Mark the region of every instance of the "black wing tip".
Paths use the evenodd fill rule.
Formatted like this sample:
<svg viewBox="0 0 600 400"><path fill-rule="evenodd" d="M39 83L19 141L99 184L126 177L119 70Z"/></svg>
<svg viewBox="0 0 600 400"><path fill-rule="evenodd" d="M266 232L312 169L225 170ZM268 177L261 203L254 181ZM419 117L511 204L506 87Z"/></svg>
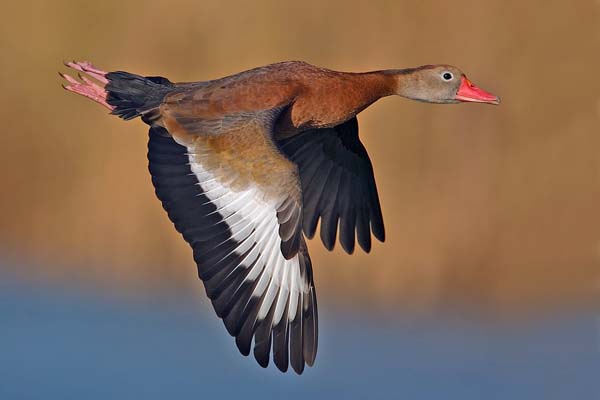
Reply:
<svg viewBox="0 0 600 400"><path fill-rule="evenodd" d="M302 375L304 371L305 367L305 363L304 362L301 364L297 364L299 365L292 364L292 368L297 375Z"/></svg>
<svg viewBox="0 0 600 400"><path fill-rule="evenodd" d="M381 214L375 221L371 220L371 230L374 236L381 242L385 242L385 229L382 217L381 218Z"/></svg>
<svg viewBox="0 0 600 400"><path fill-rule="evenodd" d="M340 224L339 241L344 251L348 254L353 254L355 249L356 241L356 236L355 227L353 223L349 226L347 220L340 220Z"/></svg>
<svg viewBox="0 0 600 400"><path fill-rule="evenodd" d="M292 369L297 375L302 375L307 366L312 367L315 361L317 350L318 331L316 295L312 281L312 275L310 275L311 288L306 306L298 304L297 318L305 319L301 326L302 331L300 337L296 336L292 338L293 331L300 328L297 320L290 322L287 317L289 310L287 305L281 321L272 328L271 323L275 306L271 307L269 315L253 326L254 345L252 349L251 342L240 333L233 332L228 328L228 332L235 336L235 341L239 351L243 356L248 356L252 350L254 357L260 367L265 368L269 366L271 353L274 364L279 371L285 373ZM269 332L267 337L257 340L257 335L261 335L258 331L263 328L263 337L266 332L265 327ZM310 268L310 258L304 262Z"/></svg>
<svg viewBox="0 0 600 400"><path fill-rule="evenodd" d="M335 247L335 241L332 242L324 239L322 237L322 242L325 248L329 251L333 251Z"/></svg>
<svg viewBox="0 0 600 400"><path fill-rule="evenodd" d="M289 363L286 361L278 361L278 360L277 358L274 359L274 363L280 372L286 373L287 372L289 367Z"/></svg>
<svg viewBox="0 0 600 400"><path fill-rule="evenodd" d="M350 244L345 241L340 241L341 245L343 249L347 254L351 255L354 253L355 247L354 242L351 243L353 244Z"/></svg>
<svg viewBox="0 0 600 400"><path fill-rule="evenodd" d="M311 230L308 228L304 228L304 233L305 237L311 240L315 237L316 231L316 229Z"/></svg>
<svg viewBox="0 0 600 400"><path fill-rule="evenodd" d="M345 252L350 255L354 253L356 242L356 235L354 223L349 226L347 221L341 220L340 223L340 231L339 240L342 247Z"/></svg>
<svg viewBox="0 0 600 400"><path fill-rule="evenodd" d="M323 244L327 250L332 251L335 247L337 235L337 219L334 225L329 221L321 218L321 225L320 234L321 240Z"/></svg>
<svg viewBox="0 0 600 400"><path fill-rule="evenodd" d="M270 342L268 347L260 346L255 342L255 345L253 351L254 357L258 364L263 368L267 368L269 364L270 360Z"/></svg>
<svg viewBox="0 0 600 400"><path fill-rule="evenodd" d="M241 354L246 357L250 354L251 348L248 344L244 342L241 335L237 335L236 338L235 342L238 349Z"/></svg>
<svg viewBox="0 0 600 400"><path fill-rule="evenodd" d="M371 249L371 241L369 240L367 241L359 241L359 244L365 253L370 253Z"/></svg>
<svg viewBox="0 0 600 400"><path fill-rule="evenodd" d="M290 369L289 366L297 375L302 375L306 366L313 367L316 356L315 351L306 352L304 348L300 350L303 354L302 361L292 359L289 355L289 349L287 348L281 353L277 353L273 352L273 362L277 369L283 373L287 373ZM265 349L255 345L253 351L254 357L258 365L263 368L267 368L270 363L270 358L271 352L270 346L265 352ZM238 345L241 354L245 356L249 355L249 350L246 354ZM316 350L316 343L312 347ZM290 329L288 326L288 334Z"/></svg>

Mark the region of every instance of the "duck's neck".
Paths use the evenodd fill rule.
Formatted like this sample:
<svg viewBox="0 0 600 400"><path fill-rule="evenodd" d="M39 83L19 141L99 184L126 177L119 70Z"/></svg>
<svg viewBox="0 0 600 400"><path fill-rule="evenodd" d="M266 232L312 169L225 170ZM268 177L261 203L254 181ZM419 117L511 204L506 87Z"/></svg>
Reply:
<svg viewBox="0 0 600 400"><path fill-rule="evenodd" d="M406 97L411 97L411 92L413 76L412 74L417 68L385 70L351 74L355 85L361 90L363 98L366 103L365 107L371 104L378 99L392 95L398 95Z"/></svg>
<svg viewBox="0 0 600 400"><path fill-rule="evenodd" d="M396 87L396 79L391 75L386 73L386 71L370 71L372 72L356 73L350 74L355 85L363 92L366 99L374 101L380 98L394 94Z"/></svg>
<svg viewBox="0 0 600 400"><path fill-rule="evenodd" d="M377 72L387 77L391 80L390 86L391 94L411 98L414 90L415 78L414 73L428 66L423 67L400 69L394 69L379 71Z"/></svg>

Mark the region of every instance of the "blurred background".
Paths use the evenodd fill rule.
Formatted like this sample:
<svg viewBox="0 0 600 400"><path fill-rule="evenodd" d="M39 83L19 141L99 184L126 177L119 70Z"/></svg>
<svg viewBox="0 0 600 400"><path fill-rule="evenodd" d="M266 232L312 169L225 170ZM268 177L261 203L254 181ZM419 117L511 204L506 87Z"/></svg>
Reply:
<svg viewBox="0 0 600 400"><path fill-rule="evenodd" d="M369 398L374 396L421 398L600 398L600 108L600 1L336 1L209 1L78 2L74 1L25 1L3 4L4 16L0 29L0 117L3 123L0 145L0 361L0 398L99 398L222 395ZM361 136L373 162L387 230L386 244L375 244L370 254L345 255L339 247L330 253L315 239L310 245L319 297L321 340L316 366L300 377L263 369L240 355L206 300L189 248L173 228L154 193L147 170L145 126L139 121L125 122L109 116L99 105L62 91L57 71L68 59L90 60L105 70L125 70L145 75L163 75L174 81L209 80L280 60L300 60L336 70L362 71L440 63L456 64L479 86L503 97L501 107L479 105L435 106L394 97L383 99L359 115Z"/></svg>

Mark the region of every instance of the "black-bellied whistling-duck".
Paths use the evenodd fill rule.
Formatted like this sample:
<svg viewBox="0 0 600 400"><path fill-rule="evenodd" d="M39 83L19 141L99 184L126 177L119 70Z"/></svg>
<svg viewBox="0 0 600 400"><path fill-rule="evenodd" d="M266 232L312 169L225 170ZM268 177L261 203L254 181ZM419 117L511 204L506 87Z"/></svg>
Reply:
<svg viewBox="0 0 600 400"><path fill-rule="evenodd" d="M381 97L396 95L431 103L477 102L499 104L499 98L473 85L458 68L447 65L429 65L416 68L359 73L343 73L313 66L303 62L284 62L261 67L216 80L190 83L173 83L163 77L145 77L125 72L104 72L85 62L72 62L65 65L87 75L80 75L81 82L65 74L67 90L87 97L103 105L115 115L127 120L139 117L150 126L148 150L149 168L157 195L176 228L191 246L201 279L217 313L236 342L241 353L248 355L254 338L254 355L260 366L267 367L272 347L274 363L284 372L290 364L297 373L302 373L305 364L313 365L317 350L317 307L311 263L303 236L312 237L321 218L320 236L327 249L333 249L339 224L339 241L346 252L353 253L356 240L367 253L371 247L371 233L384 242L385 232L371 162L359 138L356 115Z"/></svg>

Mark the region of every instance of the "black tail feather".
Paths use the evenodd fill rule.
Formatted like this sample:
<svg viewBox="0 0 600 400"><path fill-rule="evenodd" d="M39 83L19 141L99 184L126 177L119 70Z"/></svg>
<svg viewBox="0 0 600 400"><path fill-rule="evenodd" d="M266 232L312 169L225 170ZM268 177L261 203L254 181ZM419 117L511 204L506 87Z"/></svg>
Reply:
<svg viewBox="0 0 600 400"><path fill-rule="evenodd" d="M106 87L108 104L114 107L112 114L116 115L126 120L129 120L148 113L158 107L162 101L165 95L174 89L175 85L167 79L162 77L146 77L121 71L106 73L106 77L109 81ZM148 123L151 119L143 116L144 121Z"/></svg>

